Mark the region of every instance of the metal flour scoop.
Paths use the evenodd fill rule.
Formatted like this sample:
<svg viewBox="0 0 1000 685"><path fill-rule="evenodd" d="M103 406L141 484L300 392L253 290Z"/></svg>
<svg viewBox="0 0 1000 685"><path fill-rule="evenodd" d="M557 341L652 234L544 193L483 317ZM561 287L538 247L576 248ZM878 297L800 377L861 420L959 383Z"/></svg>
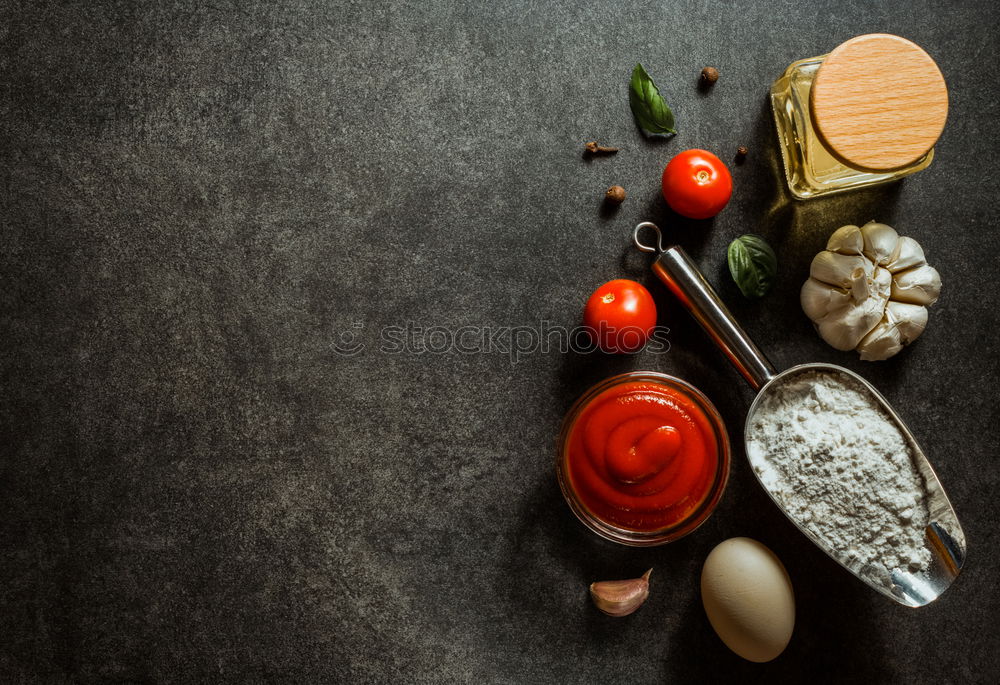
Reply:
<svg viewBox="0 0 1000 685"><path fill-rule="evenodd" d="M913 607L923 606L938 598L958 576L966 557L966 542L964 533L953 508L926 456L902 420L875 388L857 374L838 366L826 364L807 364L796 366L779 373L744 332L693 262L679 246L663 247L661 233L654 223L644 222L636 226L632 238L640 250L659 254L651 269L675 295L758 394L748 412L744 434L745 445L765 444L768 436L755 433L754 419L763 401L793 380L801 379L803 374L829 374L837 376L855 388L863 388L896 426L911 449L913 464L923 481L925 501L929 516L923 537L931 561L920 568L894 568L889 580L864 572L864 562L852 557L847 550L835 548L812 532L807 523L796 519L761 478L757 469L766 469L766 450L747 450L748 459L761 485L782 512L813 542L831 557L872 588L902 604ZM655 246L643 243L639 233L644 229L654 231L658 240Z"/></svg>

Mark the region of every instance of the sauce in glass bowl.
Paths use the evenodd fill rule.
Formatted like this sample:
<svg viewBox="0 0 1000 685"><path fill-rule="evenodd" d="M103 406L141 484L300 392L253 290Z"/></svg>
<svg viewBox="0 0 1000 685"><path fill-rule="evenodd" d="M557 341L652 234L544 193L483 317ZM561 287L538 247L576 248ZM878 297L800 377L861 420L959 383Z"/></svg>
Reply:
<svg viewBox="0 0 1000 685"><path fill-rule="evenodd" d="M711 513L724 491L729 469L729 443L722 420L712 403L693 386L675 377L653 372L634 372L612 377L591 388L574 404L564 420L558 444L557 474L564 496L577 517L593 531L610 540L636 546L664 544L695 530Z"/></svg>

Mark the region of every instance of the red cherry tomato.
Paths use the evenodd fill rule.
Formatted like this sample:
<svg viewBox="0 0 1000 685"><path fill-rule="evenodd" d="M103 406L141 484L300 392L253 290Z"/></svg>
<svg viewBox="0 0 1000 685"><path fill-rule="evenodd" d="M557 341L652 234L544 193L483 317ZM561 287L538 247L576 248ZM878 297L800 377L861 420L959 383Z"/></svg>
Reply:
<svg viewBox="0 0 1000 685"><path fill-rule="evenodd" d="M725 164L715 155L705 150L691 149L680 153L673 157L664 169L662 180L662 192L667 203L677 213L693 219L705 219L717 215L728 202L732 193L732 178Z"/></svg>
<svg viewBox="0 0 1000 685"><path fill-rule="evenodd" d="M584 324L591 330L600 349L610 353L633 353L643 349L656 324L656 308L652 296L641 284L627 279L616 279L606 283L595 290L586 303L584 314Z"/></svg>

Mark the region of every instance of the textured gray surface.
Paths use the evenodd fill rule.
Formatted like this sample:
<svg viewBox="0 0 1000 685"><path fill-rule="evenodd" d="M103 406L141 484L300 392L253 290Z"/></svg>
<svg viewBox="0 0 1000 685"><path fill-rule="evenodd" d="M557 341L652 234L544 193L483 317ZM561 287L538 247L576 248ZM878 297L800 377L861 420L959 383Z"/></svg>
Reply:
<svg viewBox="0 0 1000 685"><path fill-rule="evenodd" d="M738 8L698 2L295 2L281 3L33 3L0 2L0 174L0 384L0 680L192 680L596 682L731 680L994 682L1000 679L997 424L996 254L997 4L750 2ZM737 446L730 485L716 515L694 535L661 549L633 550L604 543L585 531L562 501L552 473L553 440L565 408L592 382L625 369L653 369L681 375L714 399L736 439L752 393L662 289L653 283L671 352L626 358L536 352L513 364L506 354L387 354L379 351L379 329L412 321L421 326L577 324L586 294L612 276L647 279L646 260L628 248L629 228L642 218L660 221L690 251L777 366L822 359L858 369L888 396L924 443L963 520L971 549L967 570L940 602L916 612L894 605L854 580L790 528L756 485ZM850 36L871 31L897 32L927 47L951 85L951 115L932 168L897 186L804 204L790 203L779 182L766 86L790 61L826 51ZM920 342L888 363L868 366L824 346L797 307L797 288L832 228L873 217L921 241L946 286ZM722 647L703 616L697 586L700 565L713 545L732 535L751 535L773 548L788 566L798 597L797 630L786 653L767 666L745 663ZM688 147L708 147L728 159L740 143L751 148L729 207L712 222L684 222L668 214L657 194L659 172L672 154ZM764 234L780 252L780 281L764 302L747 304L724 274L724 246L747 230ZM629 117L625 83L637 59L647 65L676 111L680 135L668 142L644 142ZM639 574L654 566L651 600L628 620L605 619L588 604L587 582ZM618 157L584 162L580 145L594 137L623 147ZM614 182L631 194L617 214L601 213L599 197ZM711 94L696 90L697 73L709 63L723 74ZM367 347L351 358L333 351L347 333Z"/></svg>

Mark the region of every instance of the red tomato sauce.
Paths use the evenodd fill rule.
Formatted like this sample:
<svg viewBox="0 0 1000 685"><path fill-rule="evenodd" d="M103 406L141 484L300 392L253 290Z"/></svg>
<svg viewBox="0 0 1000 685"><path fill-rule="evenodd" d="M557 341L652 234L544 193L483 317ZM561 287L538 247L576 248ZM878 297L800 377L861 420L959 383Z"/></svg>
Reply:
<svg viewBox="0 0 1000 685"><path fill-rule="evenodd" d="M648 533L669 527L687 518L705 499L712 488L718 466L718 445L712 422L695 402L681 391L655 382L637 381L608 387L587 404L571 427L563 457L569 484L579 500L595 517L617 527Z"/></svg>

